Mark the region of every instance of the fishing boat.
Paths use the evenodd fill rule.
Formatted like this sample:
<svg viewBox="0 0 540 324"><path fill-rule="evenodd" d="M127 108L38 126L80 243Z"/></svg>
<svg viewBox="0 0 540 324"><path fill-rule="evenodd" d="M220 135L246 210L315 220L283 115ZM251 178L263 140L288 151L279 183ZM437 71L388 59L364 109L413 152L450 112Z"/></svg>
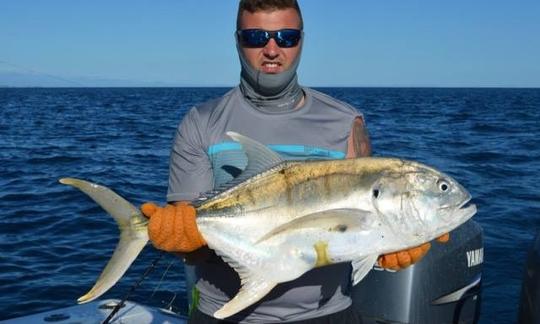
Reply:
<svg viewBox="0 0 540 324"><path fill-rule="evenodd" d="M19 324L36 324L41 323L45 324L58 323L102 323L106 322L111 323L187 323L187 318L183 316L166 309L146 306L132 301L126 301L122 304L120 300L114 299L105 299L103 300L98 300L84 304L43 312L35 314L2 321L0 323ZM113 316L109 317L117 308L118 310Z"/></svg>
<svg viewBox="0 0 540 324"><path fill-rule="evenodd" d="M519 307L518 323L540 323L540 232L538 232L529 250L524 272Z"/></svg>

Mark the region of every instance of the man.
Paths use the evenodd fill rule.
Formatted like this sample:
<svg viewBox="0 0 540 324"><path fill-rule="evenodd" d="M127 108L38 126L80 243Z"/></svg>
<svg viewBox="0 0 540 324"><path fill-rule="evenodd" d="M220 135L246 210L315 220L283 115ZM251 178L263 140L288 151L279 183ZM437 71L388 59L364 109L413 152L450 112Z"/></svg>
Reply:
<svg viewBox="0 0 540 324"><path fill-rule="evenodd" d="M207 256L196 263L197 287L200 298L191 319L192 323L224 323L212 318L212 314L236 294L239 288L238 275L222 260L204 248L204 240L197 230L195 219L195 210L188 202L196 198L202 193L227 183L246 166L245 156L240 147L224 134L228 131L234 131L267 145L287 159L348 158L367 156L372 153L363 118L353 107L311 89L302 87L298 84L296 72L299 63L303 40L303 22L299 6L295 0L240 0L237 19L236 42L242 68L240 85L221 97L193 108L185 117L179 126L171 156L168 201L177 203L160 208L152 204L143 205L142 212L150 218L149 231L150 239L157 248L172 252L189 253ZM351 309L350 288L351 264L343 263L314 269L296 280L278 285L261 301L226 320L230 322L261 323L281 322L312 323L361 323L359 316ZM398 269L418 261L429 248L427 244L421 247L384 256L378 262L384 267ZM189 258L192 254L184 254Z"/></svg>

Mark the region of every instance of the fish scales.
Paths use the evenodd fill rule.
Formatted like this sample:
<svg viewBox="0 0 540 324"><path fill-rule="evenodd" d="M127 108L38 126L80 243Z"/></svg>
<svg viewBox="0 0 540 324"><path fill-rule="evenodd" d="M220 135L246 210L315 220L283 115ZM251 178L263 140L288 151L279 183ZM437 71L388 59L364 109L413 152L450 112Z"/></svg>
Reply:
<svg viewBox="0 0 540 324"><path fill-rule="evenodd" d="M403 165L403 161L398 159L381 159L373 160L366 158L360 164L353 160L317 161L312 161L304 163L290 162L285 162L275 168L262 173L203 202L198 208L200 217L211 216L218 210L232 208L241 206L245 209L260 208L277 205L284 201L283 196L287 197L286 201L289 205L300 202L304 196L314 196L319 199L327 197L334 197L350 190L355 187L366 187L382 172L386 172L390 169L396 169ZM308 195L313 191L317 191L317 195Z"/></svg>

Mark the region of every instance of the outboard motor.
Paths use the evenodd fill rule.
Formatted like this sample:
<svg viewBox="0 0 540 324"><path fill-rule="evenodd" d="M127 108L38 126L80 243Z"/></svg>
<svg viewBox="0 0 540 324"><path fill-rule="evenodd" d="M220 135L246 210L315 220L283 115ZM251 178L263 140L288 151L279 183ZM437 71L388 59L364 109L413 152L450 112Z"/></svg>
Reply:
<svg viewBox="0 0 540 324"><path fill-rule="evenodd" d="M532 247L529 249L528 256L525 268L524 281L523 279L520 302L518 323L540 323L540 275L540 232L537 234Z"/></svg>
<svg viewBox="0 0 540 324"><path fill-rule="evenodd" d="M477 323L480 315L481 293L481 275L483 260L483 235L481 227L475 221L470 220L450 233L450 241L444 244L434 242L428 254L418 263L404 270L395 272L376 267L357 285L353 289L353 304L356 310L361 313L364 324L395 324L400 323L423 324L438 324Z"/></svg>

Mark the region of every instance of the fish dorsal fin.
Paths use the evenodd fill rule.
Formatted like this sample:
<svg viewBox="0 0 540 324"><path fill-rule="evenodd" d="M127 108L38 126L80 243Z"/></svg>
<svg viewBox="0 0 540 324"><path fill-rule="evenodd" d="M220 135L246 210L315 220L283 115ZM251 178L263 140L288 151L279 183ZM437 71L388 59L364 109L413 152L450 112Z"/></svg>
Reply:
<svg viewBox="0 0 540 324"><path fill-rule="evenodd" d="M353 259L352 265L353 269L352 274L352 282L354 286L363 279L369 272L373 267L378 257L377 253L376 255L370 255L366 257L354 260Z"/></svg>
<svg viewBox="0 0 540 324"><path fill-rule="evenodd" d="M225 133L234 140L240 143L247 157L247 165L240 175L233 181L240 182L275 166L283 161L279 154L273 151L264 145L252 139L235 132L230 131Z"/></svg>
<svg viewBox="0 0 540 324"><path fill-rule="evenodd" d="M225 133L235 141L241 144L243 150L247 157L247 164L240 174L232 180L222 184L218 187L206 192L202 193L199 197L192 201L192 204L197 207L206 201L227 190L264 171L271 169L284 161L278 154L259 142L235 132L230 131Z"/></svg>
<svg viewBox="0 0 540 324"><path fill-rule="evenodd" d="M259 239L255 244L258 244L271 238L278 235L304 229L314 228L317 229L325 229L329 231L344 232L356 229L368 229L374 221L374 214L371 212L359 209L351 209L343 208L341 209L334 209L308 214L277 227Z"/></svg>

